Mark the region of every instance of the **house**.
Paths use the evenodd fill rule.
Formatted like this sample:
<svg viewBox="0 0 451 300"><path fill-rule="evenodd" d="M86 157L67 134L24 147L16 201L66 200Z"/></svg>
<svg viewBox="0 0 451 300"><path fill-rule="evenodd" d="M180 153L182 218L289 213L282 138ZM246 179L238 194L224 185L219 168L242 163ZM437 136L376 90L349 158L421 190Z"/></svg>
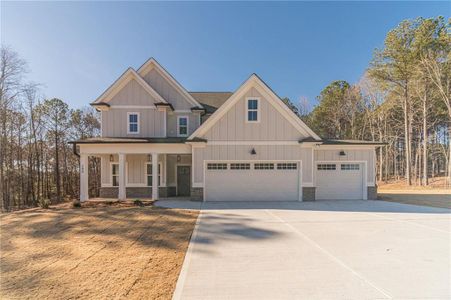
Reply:
<svg viewBox="0 0 451 300"><path fill-rule="evenodd" d="M375 164L375 150L381 143L360 141L326 140L321 138L287 107L268 85L254 73L234 92L189 92L179 83L154 59L150 59L136 71L130 67L97 99L91 105L101 113L101 137L72 141L80 156L80 200L88 200L88 156L101 157L101 197L123 199L141 197L157 199L161 197L188 197L205 201L309 201L319 199L376 199Z"/></svg>

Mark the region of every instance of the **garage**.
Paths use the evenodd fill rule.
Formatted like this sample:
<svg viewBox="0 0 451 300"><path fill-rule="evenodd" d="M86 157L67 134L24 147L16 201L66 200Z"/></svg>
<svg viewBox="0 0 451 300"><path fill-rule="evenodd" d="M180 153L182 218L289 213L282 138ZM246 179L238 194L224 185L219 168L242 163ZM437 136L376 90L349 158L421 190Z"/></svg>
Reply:
<svg viewBox="0 0 451 300"><path fill-rule="evenodd" d="M363 164L355 162L322 162L316 164L316 199L321 200L347 200L364 199L363 188Z"/></svg>
<svg viewBox="0 0 451 300"><path fill-rule="evenodd" d="M300 163L291 161L276 162L268 161L260 162L235 161L231 162L207 162L205 166L205 188L204 197L205 201L299 201L300 179Z"/></svg>

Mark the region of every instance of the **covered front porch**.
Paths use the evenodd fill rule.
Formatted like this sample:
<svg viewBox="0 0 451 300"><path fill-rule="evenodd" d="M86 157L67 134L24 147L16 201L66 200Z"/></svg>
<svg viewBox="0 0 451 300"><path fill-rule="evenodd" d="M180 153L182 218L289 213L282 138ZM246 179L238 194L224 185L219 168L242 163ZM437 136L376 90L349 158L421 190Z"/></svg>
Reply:
<svg viewBox="0 0 451 300"><path fill-rule="evenodd" d="M117 199L123 201L127 199L149 199L156 200L160 198L174 197L189 198L195 197L192 193L192 164L191 145L183 143L122 143L118 144L102 143L79 144L80 166L80 201L89 201L89 176L88 167L89 157L98 157L101 161L101 183L99 195L101 199Z"/></svg>

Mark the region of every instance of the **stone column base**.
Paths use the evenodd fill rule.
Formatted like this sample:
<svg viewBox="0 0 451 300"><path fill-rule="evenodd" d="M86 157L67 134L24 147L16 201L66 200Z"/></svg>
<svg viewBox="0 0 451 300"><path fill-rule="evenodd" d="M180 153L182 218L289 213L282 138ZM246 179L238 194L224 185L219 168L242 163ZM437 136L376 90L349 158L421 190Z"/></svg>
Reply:
<svg viewBox="0 0 451 300"><path fill-rule="evenodd" d="M315 197L316 187L302 187L302 200L305 201L315 201L316 198Z"/></svg>
<svg viewBox="0 0 451 300"><path fill-rule="evenodd" d="M198 201L203 201L203 188L201 187L191 187L191 200Z"/></svg>
<svg viewBox="0 0 451 300"><path fill-rule="evenodd" d="M367 189L367 199L370 200L377 200L377 186L368 186Z"/></svg>
<svg viewBox="0 0 451 300"><path fill-rule="evenodd" d="M152 198L152 188L150 187L126 187L126 197L129 198ZM100 195L98 195L102 198L118 198L118 187L101 187L100 190ZM160 197L168 197L168 187L159 187L159 193Z"/></svg>

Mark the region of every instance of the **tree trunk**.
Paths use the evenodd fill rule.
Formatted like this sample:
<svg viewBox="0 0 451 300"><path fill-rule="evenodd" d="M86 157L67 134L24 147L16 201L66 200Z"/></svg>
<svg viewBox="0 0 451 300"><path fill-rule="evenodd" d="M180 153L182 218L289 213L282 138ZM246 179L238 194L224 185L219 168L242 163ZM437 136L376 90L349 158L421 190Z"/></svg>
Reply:
<svg viewBox="0 0 451 300"><path fill-rule="evenodd" d="M406 80L406 85L404 91L404 122L405 144L405 177L408 185L410 186L412 185L411 176L411 124L409 116L410 112L410 105L408 97L408 83Z"/></svg>
<svg viewBox="0 0 451 300"><path fill-rule="evenodd" d="M427 186L428 184L428 157L427 148L428 138L427 117L427 104L426 97L425 95L423 102L423 185Z"/></svg>

